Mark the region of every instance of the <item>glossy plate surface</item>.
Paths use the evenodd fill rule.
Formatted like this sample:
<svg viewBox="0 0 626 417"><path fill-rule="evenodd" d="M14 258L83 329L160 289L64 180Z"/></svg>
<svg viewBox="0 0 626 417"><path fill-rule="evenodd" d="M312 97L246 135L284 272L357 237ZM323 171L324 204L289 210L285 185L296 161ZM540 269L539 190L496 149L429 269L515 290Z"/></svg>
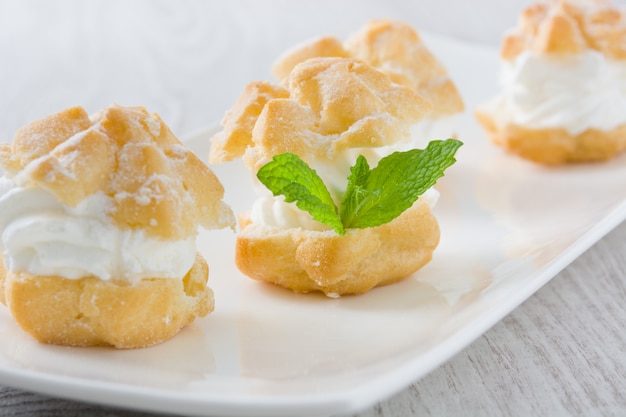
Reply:
<svg viewBox="0 0 626 417"><path fill-rule="evenodd" d="M437 186L442 195L435 209L443 236L432 262L412 277L395 285L374 290L362 296L333 299L318 294L300 295L249 280L238 272L233 259L235 236L231 231L202 231L197 242L211 269L209 283L216 295L216 311L183 330L176 338L159 346L141 350L86 349L39 345L16 327L5 307L0 305L0 383L52 395L119 406L190 415L225 416L281 416L346 414L361 410L401 390L453 356L524 301L591 245L626 218L626 155L605 164L546 169L506 155L488 142L470 114L475 105L496 93L497 63L496 50L427 35L427 44L446 65L465 99L468 112L460 123L460 137L466 144L458 153L458 161ZM225 200L237 211L248 208L252 200L248 174L238 162L212 167L227 189ZM212 131L207 130L187 138L186 143L206 161Z"/></svg>

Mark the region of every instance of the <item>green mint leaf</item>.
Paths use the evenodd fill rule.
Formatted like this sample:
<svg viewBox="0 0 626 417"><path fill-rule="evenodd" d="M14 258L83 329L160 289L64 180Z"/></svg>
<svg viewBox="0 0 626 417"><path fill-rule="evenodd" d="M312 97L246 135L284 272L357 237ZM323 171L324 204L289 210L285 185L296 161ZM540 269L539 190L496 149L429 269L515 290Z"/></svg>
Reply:
<svg viewBox="0 0 626 417"><path fill-rule="evenodd" d="M435 184L438 179L443 176L445 170L455 162L454 155L463 142L457 140L450 139L442 141L431 141L425 150L415 149L404 152L396 152L380 160L378 166L370 171L366 163L357 161L356 165L352 168L346 193L341 205L341 218L345 228L365 228L378 226L391 221L397 217L412 205L418 198L422 194Z"/></svg>
<svg viewBox="0 0 626 417"><path fill-rule="evenodd" d="M283 195L286 202L296 202L296 206L302 210L307 211L315 220L327 225L340 235L345 234L345 230L339 216L337 208L333 201L327 188L318 174L299 157L292 153L283 153L273 157L272 161L262 167L257 174L258 179L272 192L274 196Z"/></svg>
<svg viewBox="0 0 626 417"><path fill-rule="evenodd" d="M359 210L358 208L362 202L367 200L366 196L369 192L366 188L368 178L371 171L367 160L363 155L359 155L355 164L350 170L352 172L348 178L348 184L341 205L341 220L344 225L353 223L353 217Z"/></svg>

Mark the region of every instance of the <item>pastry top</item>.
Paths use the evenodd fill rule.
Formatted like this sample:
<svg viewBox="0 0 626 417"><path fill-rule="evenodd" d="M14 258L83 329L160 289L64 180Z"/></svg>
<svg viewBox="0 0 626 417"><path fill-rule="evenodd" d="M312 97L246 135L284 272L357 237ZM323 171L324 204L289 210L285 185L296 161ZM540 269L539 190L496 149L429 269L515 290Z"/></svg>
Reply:
<svg viewBox="0 0 626 417"><path fill-rule="evenodd" d="M297 45L287 51L275 61L271 69L272 74L280 81L286 80L293 69L296 65L308 59L322 57L338 57L347 58L351 57L350 53L339 39L331 36L325 36L303 43Z"/></svg>
<svg viewBox="0 0 626 417"><path fill-rule="evenodd" d="M512 60L525 50L529 50L539 54L548 54L559 55L578 54L589 49L598 51L612 59L626 59L626 20L624 12L615 7L607 0L551 0L544 4L538 3L530 6L524 10L515 29L505 36L501 51L501 57L505 60Z"/></svg>
<svg viewBox="0 0 626 417"><path fill-rule="evenodd" d="M351 58L330 57L308 59L296 65L282 87L265 82L256 82L249 85L222 122L224 129L213 138L210 156L210 162L223 162L245 155L244 159L248 167L255 172L275 155L288 151L295 153L307 161L314 159L333 159L343 151L353 148L374 148L392 144L409 137L409 127L430 111L432 105L413 89L394 83L384 74L363 61Z"/></svg>
<svg viewBox="0 0 626 417"><path fill-rule="evenodd" d="M198 225L208 228L234 225L234 217L229 207L221 201L224 191L217 177L190 151L179 141L160 118L140 107L111 106L90 117L82 107L73 107L31 123L20 129L11 143L0 143L0 163L7 178L17 180L20 187L43 189L51 193L63 204L73 208L90 195L103 194L113 202L107 214L115 225L122 229L144 230L147 236L165 239L184 239L195 235Z"/></svg>
<svg viewBox="0 0 626 417"><path fill-rule="evenodd" d="M350 57L362 60L389 76L393 82L412 88L431 102L433 106L431 117L454 114L463 111L464 105L456 87L448 75L444 67L428 49L415 29L406 23L384 19L376 19L368 22L361 30L349 37L345 44L333 37L324 37L297 46L284 54L277 60L272 69L272 74L280 80L285 80L296 64L314 57Z"/></svg>

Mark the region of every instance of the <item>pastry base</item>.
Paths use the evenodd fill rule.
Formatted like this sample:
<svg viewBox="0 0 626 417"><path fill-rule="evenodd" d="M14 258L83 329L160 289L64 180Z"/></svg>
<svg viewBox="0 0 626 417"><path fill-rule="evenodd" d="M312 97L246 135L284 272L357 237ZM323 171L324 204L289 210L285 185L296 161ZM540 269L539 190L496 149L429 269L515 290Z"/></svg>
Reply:
<svg viewBox="0 0 626 417"><path fill-rule="evenodd" d="M571 135L564 129L530 129L512 124L501 126L497 124L490 114L476 110L476 118L487 132L494 143L501 146L512 153L535 162L548 165L557 165L569 163L588 162L595 162L608 160L626 150L626 124L609 131L589 129L578 135Z"/></svg>
<svg viewBox="0 0 626 417"><path fill-rule="evenodd" d="M41 343L75 346L112 346L116 348L137 348L155 345L171 338L197 317L205 316L214 309L213 292L206 285L208 278L208 266L203 258L197 254L195 264L183 279L158 278L142 280L135 285L103 280L93 277L71 280L56 276L36 276L26 273L11 273L0 266L0 300L6 305L19 326Z"/></svg>
<svg viewBox="0 0 626 417"><path fill-rule="evenodd" d="M291 229L277 229L250 223L249 219L242 218L241 230L236 243L236 262L239 269L251 278L279 285L300 293L321 291L330 296L365 293L374 287L390 284L406 278L429 262L440 238L439 226L428 205L419 201L412 207L390 223L373 228L348 230L343 237L331 231L314 231L297 228Z"/></svg>

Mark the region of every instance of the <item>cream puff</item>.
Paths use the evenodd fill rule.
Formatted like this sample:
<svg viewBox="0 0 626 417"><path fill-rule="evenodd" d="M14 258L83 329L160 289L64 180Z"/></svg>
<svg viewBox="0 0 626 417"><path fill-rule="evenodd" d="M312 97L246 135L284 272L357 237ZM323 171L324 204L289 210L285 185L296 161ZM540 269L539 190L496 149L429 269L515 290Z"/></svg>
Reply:
<svg viewBox="0 0 626 417"><path fill-rule="evenodd" d="M626 19L625 14L604 0L557 0L542 4L534 4L523 11L516 28L505 36L501 51L500 95L476 109L476 117L494 142L510 152L535 162L551 165L568 163L607 160L626 150Z"/></svg>
<svg viewBox="0 0 626 417"><path fill-rule="evenodd" d="M223 120L223 130L213 137L209 159L214 163L241 157L253 175L258 196L250 211L239 214L240 226L236 244L236 263L240 270L251 278L279 285L300 292L320 291L330 296L363 293L376 286L385 285L406 278L429 262L439 241L439 226L431 210L438 197L437 191L431 187L407 210L394 220L376 227L348 229L342 236L281 196L275 196L256 180L256 173L277 155L287 152L296 154L319 174L337 202L346 191L346 180L357 157L363 154L373 167L384 157L405 146L411 139L411 128L431 111L432 105L413 88L392 81L389 76L361 60L343 57L314 57L295 64L281 86L266 82L251 83Z"/></svg>
<svg viewBox="0 0 626 417"><path fill-rule="evenodd" d="M0 144L0 162L5 175L0 181L0 220L2 259L0 270L0 298L19 325L39 342L76 346L113 346L117 348L135 348L153 345L171 338L183 327L213 310L213 292L207 287L208 269L206 261L196 253L195 239L198 227L219 228L234 225L234 217L229 207L222 202L223 188L213 172L179 141L158 115L148 113L144 108L111 106L90 117L83 108L74 107L30 123L17 132L12 142Z"/></svg>

